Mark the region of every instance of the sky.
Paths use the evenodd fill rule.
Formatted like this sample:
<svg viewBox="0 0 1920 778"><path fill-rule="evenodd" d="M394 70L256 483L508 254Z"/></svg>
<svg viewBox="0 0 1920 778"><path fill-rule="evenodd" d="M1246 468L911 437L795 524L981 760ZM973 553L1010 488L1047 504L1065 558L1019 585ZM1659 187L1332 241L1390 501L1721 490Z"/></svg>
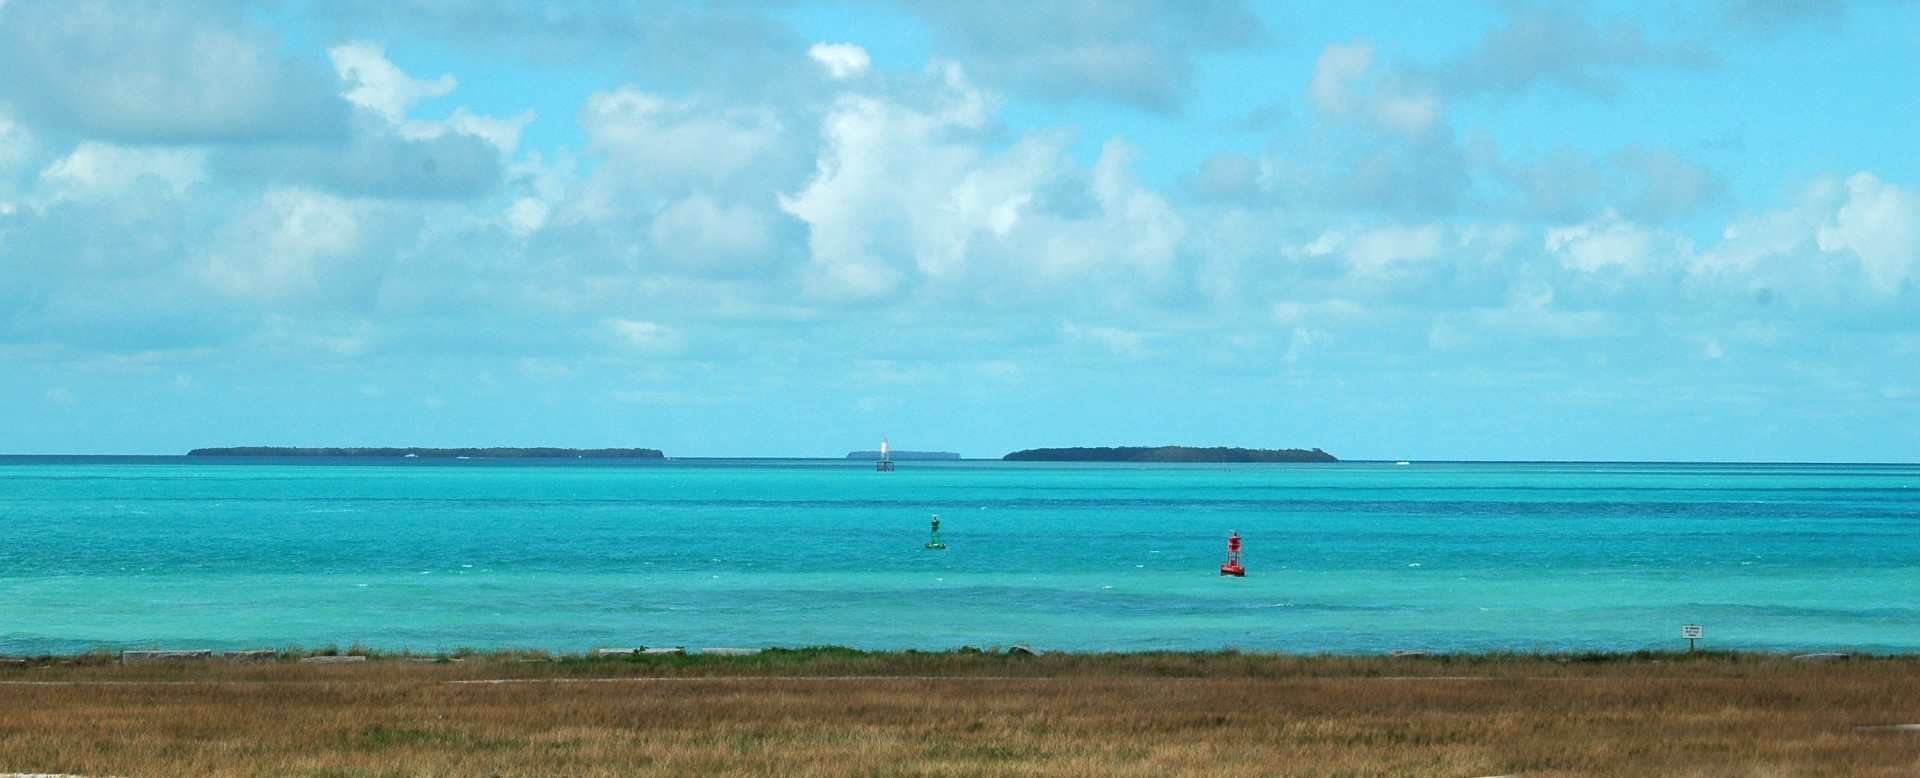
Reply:
<svg viewBox="0 0 1920 778"><path fill-rule="evenodd" d="M494 0L0 0L0 454L175 454L204 445L657 447L671 456L835 456L879 445L989 457L1041 446L1168 445L1322 448L1344 459L1920 462L1920 2L1913 0L1660 0L1656 2L1242 2L1238 0L714 0L710 2Z"/></svg>

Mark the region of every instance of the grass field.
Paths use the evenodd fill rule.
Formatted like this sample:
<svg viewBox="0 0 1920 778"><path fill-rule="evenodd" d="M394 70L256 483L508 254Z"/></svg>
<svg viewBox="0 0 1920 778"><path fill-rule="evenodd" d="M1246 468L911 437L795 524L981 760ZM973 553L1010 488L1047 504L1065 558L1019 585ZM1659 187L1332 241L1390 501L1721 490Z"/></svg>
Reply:
<svg viewBox="0 0 1920 778"><path fill-rule="evenodd" d="M598 659L505 652L434 661L388 656L354 664L200 661L121 666L106 655L33 659L25 666L0 666L0 772L122 776L630 776L634 775L925 776L1920 776L1920 730L1870 728L1920 722L1920 657L1856 657L1847 661L1802 661L1767 655L1703 653L1570 656L1322 657L1234 653L1011 656L973 651L869 654L839 649L803 649L740 657L669 656Z"/></svg>

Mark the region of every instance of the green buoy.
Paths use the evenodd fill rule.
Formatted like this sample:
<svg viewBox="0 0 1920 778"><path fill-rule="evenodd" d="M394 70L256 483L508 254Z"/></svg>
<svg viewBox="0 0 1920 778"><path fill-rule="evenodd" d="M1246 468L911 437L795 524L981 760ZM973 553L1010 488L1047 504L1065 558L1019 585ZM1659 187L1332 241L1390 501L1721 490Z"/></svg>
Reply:
<svg viewBox="0 0 1920 778"><path fill-rule="evenodd" d="M924 544L926 549L938 550L942 550L946 548L940 538L940 520L936 513L932 518L931 527L931 537L928 543Z"/></svg>

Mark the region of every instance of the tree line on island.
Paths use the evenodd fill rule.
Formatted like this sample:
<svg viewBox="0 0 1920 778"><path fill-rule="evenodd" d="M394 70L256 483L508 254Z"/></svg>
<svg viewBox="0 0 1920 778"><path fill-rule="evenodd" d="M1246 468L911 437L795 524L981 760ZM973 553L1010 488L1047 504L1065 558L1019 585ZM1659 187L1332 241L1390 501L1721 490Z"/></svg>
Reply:
<svg viewBox="0 0 1920 778"><path fill-rule="evenodd" d="M614 448L584 449L549 447L487 447L481 448L369 447L321 448L256 446L249 447L197 448L188 452L189 456L321 457L466 458L661 458L664 454L660 450L644 448Z"/></svg>
<svg viewBox="0 0 1920 778"><path fill-rule="evenodd" d="M1006 461L1061 462L1191 463L1323 463L1338 462L1337 458L1319 449L1257 449L1222 447L1161 446L1157 447L1086 447L1029 449L1010 453L1002 457Z"/></svg>
<svg viewBox="0 0 1920 778"><path fill-rule="evenodd" d="M486 447L476 448L384 447L303 447L245 446L237 447L196 448L188 452L188 456L283 457L456 458L663 458L662 450L645 448ZM1339 461L1320 449L1263 449L1177 446L1135 447L1101 447L1036 448L1012 452L1001 458L1006 461L1050 462L1171 463L1327 463ZM960 460L958 453L926 451L891 451L889 457L898 460ZM879 460L879 451L857 451L847 454L849 460Z"/></svg>

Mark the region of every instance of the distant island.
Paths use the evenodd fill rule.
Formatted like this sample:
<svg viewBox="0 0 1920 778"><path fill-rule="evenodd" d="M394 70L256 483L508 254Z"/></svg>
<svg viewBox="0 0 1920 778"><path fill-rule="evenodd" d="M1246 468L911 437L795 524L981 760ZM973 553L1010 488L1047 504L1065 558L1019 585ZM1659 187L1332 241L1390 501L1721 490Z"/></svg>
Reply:
<svg viewBox="0 0 1920 778"><path fill-rule="evenodd" d="M1089 447L1028 449L1007 454L1002 458L1008 461L1072 462L1201 463L1323 463L1338 462L1337 458L1319 449L1279 449L1275 450L1219 447L1203 448L1180 446L1154 447Z"/></svg>
<svg viewBox="0 0 1920 778"><path fill-rule="evenodd" d="M889 458L896 461L907 460L956 460L961 459L961 454L950 452L921 451L889 450L888 454ZM876 461L880 458L880 452L875 450L868 451L854 451L847 454L846 459L851 460Z"/></svg>
<svg viewBox="0 0 1920 778"><path fill-rule="evenodd" d="M660 450L641 448L580 449L549 447L427 448L416 447L387 448L220 447L192 449L187 456L317 457L459 458L660 458L664 455Z"/></svg>

